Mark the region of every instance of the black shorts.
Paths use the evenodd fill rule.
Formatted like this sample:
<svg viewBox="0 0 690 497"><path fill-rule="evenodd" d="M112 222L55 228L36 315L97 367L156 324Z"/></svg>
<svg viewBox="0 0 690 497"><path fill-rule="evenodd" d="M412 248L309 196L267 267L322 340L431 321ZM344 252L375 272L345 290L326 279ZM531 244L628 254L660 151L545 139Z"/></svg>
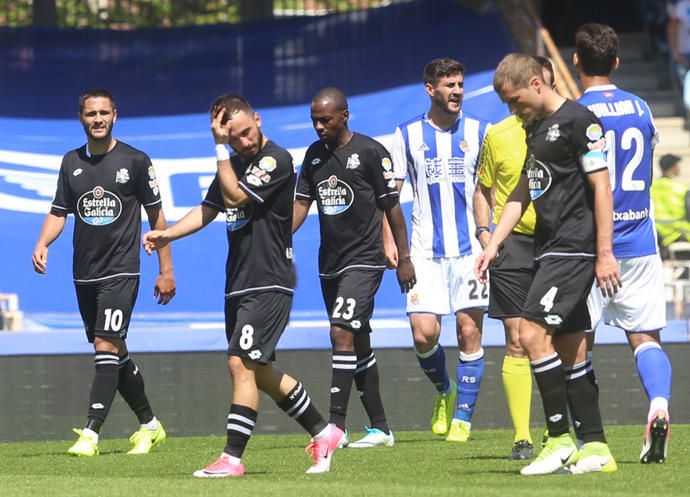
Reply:
<svg viewBox="0 0 690 497"><path fill-rule="evenodd" d="M369 322L373 314L374 306L374 298L382 280L383 272L376 270L365 270L351 269L334 278L322 278L321 283L323 298L329 316L330 324L357 333L362 332L371 333L371 328Z"/></svg>
<svg viewBox="0 0 690 497"><path fill-rule="evenodd" d="M490 270L490 278L488 315L492 318L502 319L520 316L526 300L528 292L534 278L534 238L520 233L512 232L499 250L499 254Z"/></svg>
<svg viewBox="0 0 690 497"><path fill-rule="evenodd" d="M138 293L139 277L117 277L95 283L75 284L78 304L89 343L94 343L95 337L126 339L131 317Z"/></svg>
<svg viewBox="0 0 690 497"><path fill-rule="evenodd" d="M529 290L522 314L524 318L545 324L561 333L581 331L591 328L590 318L586 302L594 280L594 259L559 257L547 257L537 262L534 280Z"/></svg>
<svg viewBox="0 0 690 497"><path fill-rule="evenodd" d="M269 291L249 294L225 299L225 320L226 336L228 343L228 355L245 357L262 364L275 360L275 349L281 336L289 321L292 299L292 295L282 292Z"/></svg>

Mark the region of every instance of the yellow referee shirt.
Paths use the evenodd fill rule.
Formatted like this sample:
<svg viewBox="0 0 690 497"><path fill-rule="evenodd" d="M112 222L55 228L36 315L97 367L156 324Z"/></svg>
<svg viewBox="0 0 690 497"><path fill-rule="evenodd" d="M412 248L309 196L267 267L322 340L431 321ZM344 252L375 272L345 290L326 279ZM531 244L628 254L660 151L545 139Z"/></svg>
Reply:
<svg viewBox="0 0 690 497"><path fill-rule="evenodd" d="M517 184L523 168L527 152L526 135L521 122L516 116L512 115L486 130L480 157L478 177L482 185L488 188L495 188L495 202L493 218L493 223L497 224L507 199ZM518 224L513 231L529 235L533 235L537 215L531 202Z"/></svg>

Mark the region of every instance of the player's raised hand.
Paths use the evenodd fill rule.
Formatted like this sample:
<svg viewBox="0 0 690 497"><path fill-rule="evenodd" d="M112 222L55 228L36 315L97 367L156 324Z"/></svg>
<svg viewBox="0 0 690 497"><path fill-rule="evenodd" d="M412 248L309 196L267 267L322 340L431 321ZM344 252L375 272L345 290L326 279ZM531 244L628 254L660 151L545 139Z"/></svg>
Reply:
<svg viewBox="0 0 690 497"><path fill-rule="evenodd" d="M45 274L47 269L48 247L42 244L40 244L35 247L32 258L32 261L35 272L41 274Z"/></svg>
<svg viewBox="0 0 690 497"><path fill-rule="evenodd" d="M476 258L475 265L475 274L481 283L485 284L489 281L488 274L488 270L495 260L497 256L497 249L492 244L488 244L481 254Z"/></svg>
<svg viewBox="0 0 690 497"><path fill-rule="evenodd" d="M602 256L598 256L595 265L595 273L598 285L604 297L612 297L622 285L617 262L613 254L610 254Z"/></svg>
<svg viewBox="0 0 690 497"><path fill-rule="evenodd" d="M171 240L167 235L165 230L154 230L148 232L143 235L142 240L142 244L145 251L149 256L155 250L165 247Z"/></svg>
<svg viewBox="0 0 690 497"><path fill-rule="evenodd" d="M176 294L176 283L172 271L167 271L158 275L154 288L154 298L158 299L158 304L167 305Z"/></svg>
<svg viewBox="0 0 690 497"><path fill-rule="evenodd" d="M229 116L225 108L221 106L214 109L211 120L211 130L216 144L229 144L230 122Z"/></svg>
<svg viewBox="0 0 690 497"><path fill-rule="evenodd" d="M414 266L409 256L399 259L397 266L397 276L400 287L402 293L408 293L413 288L416 283L416 275Z"/></svg>

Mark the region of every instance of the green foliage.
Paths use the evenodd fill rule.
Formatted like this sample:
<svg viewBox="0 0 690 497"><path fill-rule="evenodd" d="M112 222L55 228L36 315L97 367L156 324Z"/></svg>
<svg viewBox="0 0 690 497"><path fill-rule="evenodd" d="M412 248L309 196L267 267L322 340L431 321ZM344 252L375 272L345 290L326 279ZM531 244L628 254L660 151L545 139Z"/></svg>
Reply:
<svg viewBox="0 0 690 497"><path fill-rule="evenodd" d="M130 29L148 27L164 27L242 22L240 3L254 0L55 0L57 12L57 26L61 28L78 28L82 27L112 29ZM323 13L330 12L341 12L387 5L391 0L273 0L273 7L276 12L291 12L295 15L311 11ZM31 25L33 21L33 0L0 0L0 26L18 27Z"/></svg>
<svg viewBox="0 0 690 497"><path fill-rule="evenodd" d="M663 465L640 465L638 458L643 426L615 426L606 431L620 470L614 474L552 475L540 477L523 477L517 472L526 463L506 460L512 444L512 432L508 430L476 430L467 444L450 444L428 432L396 432L397 443L394 448L340 450L335 454L331 474L307 476L303 473L309 464L303 449L308 437L297 435L262 435L252 437L244 459L248 473L242 479L196 480L191 473L213 461L224 447L224 437L173 437L159 449L146 456L126 456L127 440L102 440L101 455L90 459L75 459L64 454L71 442L0 443L0 495L16 497L60 497L207 496L302 496L306 495L440 497L446 496L517 497L612 497L686 496L690 485L690 425L674 425L669 460ZM535 429L533 436L539 441L542 433Z"/></svg>

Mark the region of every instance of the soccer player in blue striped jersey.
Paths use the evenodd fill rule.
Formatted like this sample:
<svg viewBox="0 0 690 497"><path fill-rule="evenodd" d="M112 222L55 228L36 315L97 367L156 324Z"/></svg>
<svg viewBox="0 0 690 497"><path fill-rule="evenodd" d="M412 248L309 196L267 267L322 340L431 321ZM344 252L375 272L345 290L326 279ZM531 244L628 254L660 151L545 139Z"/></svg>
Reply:
<svg viewBox="0 0 690 497"><path fill-rule="evenodd" d="M671 365L660 344L660 331L666 324L662 265L657 246L650 194L652 176L653 150L659 138L649 107L643 99L612 84L611 75L619 65L618 53L619 39L614 30L608 26L600 24L585 24L576 31L576 51L573 61L585 91L579 102L589 108L601 120L605 133L609 171L614 200L614 230L613 249L619 265L623 284L619 292L612 297L604 297L595 287L587 301L594 327L600 319L625 331L636 361L638 373L650 402L647 424L640 459L642 463L663 462L667 453L669 429L668 407L671 383Z"/></svg>
<svg viewBox="0 0 690 497"><path fill-rule="evenodd" d="M475 256L482 250L476 237L472 200L476 185L476 166L487 123L468 115L461 110L464 91L464 67L460 62L445 58L431 61L424 69L424 85L430 100L429 112L413 117L396 128L392 150L395 178L400 189L408 177L414 194L412 215L411 256L416 268L417 283L407 296L407 308L413 335L414 345L420 366L438 391L431 422L433 433L446 436L446 441L463 442L469 438L472 418L483 374L484 363L481 336L483 315L488 304L488 286L479 282L473 272ZM456 371L457 383L450 379L446 369L445 354L439 342L442 315L456 315L457 338L460 351ZM388 264L394 267L396 256L391 244L387 243Z"/></svg>

